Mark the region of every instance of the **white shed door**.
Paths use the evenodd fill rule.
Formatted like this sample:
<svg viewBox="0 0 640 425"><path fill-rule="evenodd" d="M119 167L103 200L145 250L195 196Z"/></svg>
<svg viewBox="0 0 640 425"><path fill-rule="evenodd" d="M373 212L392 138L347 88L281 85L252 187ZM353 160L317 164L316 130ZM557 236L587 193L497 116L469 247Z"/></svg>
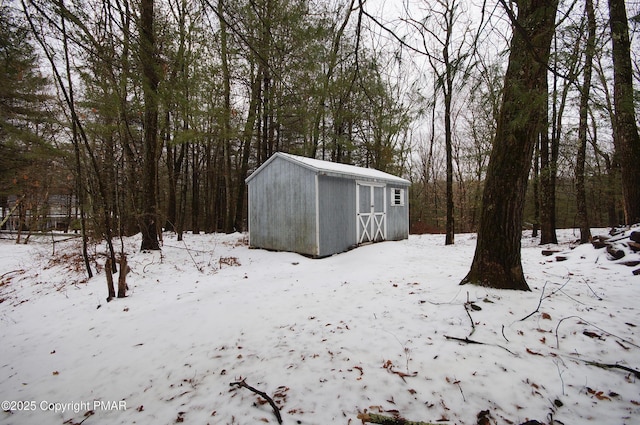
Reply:
<svg viewBox="0 0 640 425"><path fill-rule="evenodd" d="M386 191L384 185L361 182L357 182L356 200L357 206L357 238L359 244L370 242L376 242L386 239Z"/></svg>

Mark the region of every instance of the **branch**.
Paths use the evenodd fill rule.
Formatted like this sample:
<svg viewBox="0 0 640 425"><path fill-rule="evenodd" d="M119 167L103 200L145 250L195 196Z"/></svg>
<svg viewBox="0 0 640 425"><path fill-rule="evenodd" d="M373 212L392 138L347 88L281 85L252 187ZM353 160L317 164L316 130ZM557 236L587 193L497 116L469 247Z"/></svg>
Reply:
<svg viewBox="0 0 640 425"><path fill-rule="evenodd" d="M560 324L561 326L562 322L568 319L575 318L579 320L585 324L593 327L608 335L609 335L637 348L640 348L640 346L636 344L617 335L607 331L602 328L595 325L591 323L576 315L566 317L562 318L558 323L555 330L556 338L556 348L559 349L559 335L558 335Z"/></svg>
<svg viewBox="0 0 640 425"><path fill-rule="evenodd" d="M545 289L548 282L545 282L544 286L543 286L539 301L538 305L535 311L526 316L519 320L522 321L523 321L530 317L539 311L544 295Z"/></svg>
<svg viewBox="0 0 640 425"><path fill-rule="evenodd" d="M269 403L273 410L277 420L279 424L282 424L282 420L281 415L279 409L271 397L265 393L249 385L243 380L242 381L234 382L230 383L230 386L234 386L234 385L246 388L262 397Z"/></svg>
<svg viewBox="0 0 640 425"><path fill-rule="evenodd" d="M469 344L477 344L482 345L495 346L501 348L505 350L511 354L517 356L517 354L508 349L507 348L497 344L492 344L478 341L469 339L470 338L462 338L445 335L445 338L449 340L453 340L466 343Z"/></svg>
<svg viewBox="0 0 640 425"><path fill-rule="evenodd" d="M429 422L415 421L411 421L401 418L397 418L370 413L365 413L358 414L357 418L361 420L363 424L368 423L372 423L386 425L435 425Z"/></svg>
<svg viewBox="0 0 640 425"><path fill-rule="evenodd" d="M632 373L636 378L640 378L640 371L635 369L617 364L608 364L587 360L580 359L578 358L574 358L575 360L579 360L591 365L602 368L607 369L620 369Z"/></svg>

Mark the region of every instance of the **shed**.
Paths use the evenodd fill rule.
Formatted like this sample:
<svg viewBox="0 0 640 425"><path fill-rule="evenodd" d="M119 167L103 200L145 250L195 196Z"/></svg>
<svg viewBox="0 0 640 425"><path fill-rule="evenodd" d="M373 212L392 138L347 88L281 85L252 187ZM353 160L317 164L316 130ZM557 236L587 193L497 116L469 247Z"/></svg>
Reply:
<svg viewBox="0 0 640 425"><path fill-rule="evenodd" d="M309 158L278 152L272 156L247 178L248 196L249 243L251 247L295 252L313 257L323 257L342 252L364 243L406 239L409 231L408 180L377 170Z"/></svg>

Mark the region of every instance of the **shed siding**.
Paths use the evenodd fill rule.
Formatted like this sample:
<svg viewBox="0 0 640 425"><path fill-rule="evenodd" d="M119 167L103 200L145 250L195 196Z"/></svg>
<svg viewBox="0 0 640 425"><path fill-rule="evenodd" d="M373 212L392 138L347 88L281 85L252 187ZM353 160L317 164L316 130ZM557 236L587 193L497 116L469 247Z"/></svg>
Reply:
<svg viewBox="0 0 640 425"><path fill-rule="evenodd" d="M316 237L316 203L315 172L280 158L276 158L273 162L259 173L249 186L249 198L251 203L249 212L250 234L250 245L267 249L292 251L313 256L318 255Z"/></svg>
<svg viewBox="0 0 640 425"><path fill-rule="evenodd" d="M399 240L408 238L409 230L409 221L408 186L404 186L389 184L386 189L387 191L387 240ZM396 206L392 205L393 197L391 196L393 189L404 189L404 206Z"/></svg>
<svg viewBox="0 0 640 425"><path fill-rule="evenodd" d="M345 251L356 244L356 217L355 194L356 186L352 179L323 176L319 176L318 182L319 196L319 229L320 249L319 256L324 256Z"/></svg>

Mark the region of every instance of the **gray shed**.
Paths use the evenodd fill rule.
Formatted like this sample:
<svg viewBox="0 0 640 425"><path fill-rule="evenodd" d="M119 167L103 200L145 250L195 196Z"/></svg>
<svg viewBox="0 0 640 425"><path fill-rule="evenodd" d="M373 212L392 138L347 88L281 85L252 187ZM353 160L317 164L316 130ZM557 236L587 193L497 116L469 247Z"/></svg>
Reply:
<svg viewBox="0 0 640 425"><path fill-rule="evenodd" d="M297 156L278 152L271 157L246 179L248 190L249 243L251 247L294 252L314 257L322 257L345 251L360 244L385 240L399 240L408 238L409 222L408 189L410 181L376 170Z"/></svg>

